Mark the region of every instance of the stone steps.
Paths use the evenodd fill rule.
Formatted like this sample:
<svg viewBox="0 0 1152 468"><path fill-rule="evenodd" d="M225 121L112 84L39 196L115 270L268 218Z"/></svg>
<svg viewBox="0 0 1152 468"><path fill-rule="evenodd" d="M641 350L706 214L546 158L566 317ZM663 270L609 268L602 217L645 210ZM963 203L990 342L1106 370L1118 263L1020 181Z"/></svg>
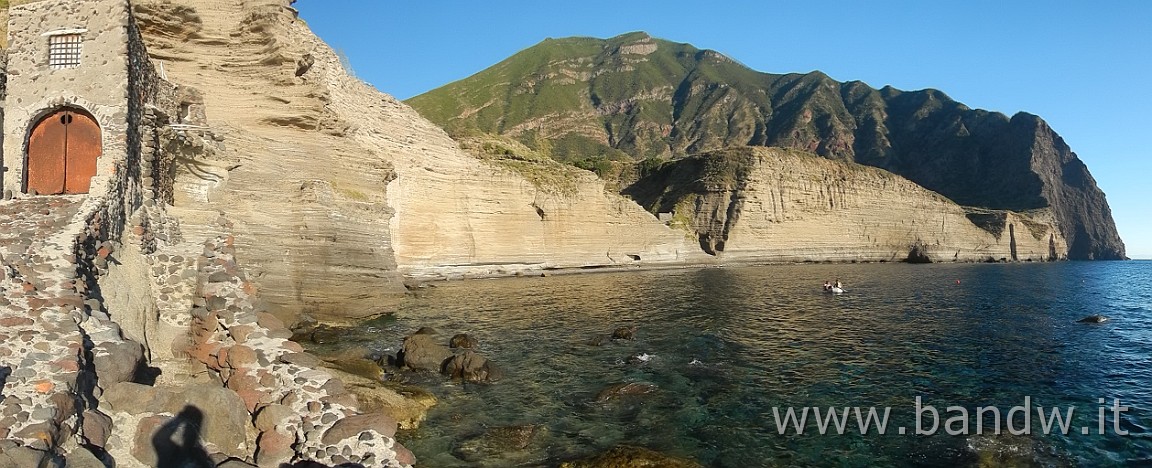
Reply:
<svg viewBox="0 0 1152 468"><path fill-rule="evenodd" d="M81 377L85 366L85 335L78 324L87 318L84 291L75 263L76 239L84 230L85 223L80 210L83 198L71 196L46 196L0 202L0 309L0 381L4 382L0 395L0 439L12 439L29 448L46 451L78 431L83 403L78 401L76 389L87 384Z"/></svg>

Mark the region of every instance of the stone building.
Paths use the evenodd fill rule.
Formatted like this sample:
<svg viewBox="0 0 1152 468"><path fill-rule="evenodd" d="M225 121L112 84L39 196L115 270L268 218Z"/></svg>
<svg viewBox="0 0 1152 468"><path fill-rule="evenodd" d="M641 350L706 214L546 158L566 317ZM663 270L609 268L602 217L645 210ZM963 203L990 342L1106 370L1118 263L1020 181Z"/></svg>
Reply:
<svg viewBox="0 0 1152 468"><path fill-rule="evenodd" d="M140 93L134 93L132 58L129 52L130 17L126 0L44 0L15 2L9 8L8 40L3 129L3 189L14 194L77 194L102 191L111 179L124 177L135 171L122 171L131 162L130 141L139 139L133 133L130 108L140 108Z"/></svg>

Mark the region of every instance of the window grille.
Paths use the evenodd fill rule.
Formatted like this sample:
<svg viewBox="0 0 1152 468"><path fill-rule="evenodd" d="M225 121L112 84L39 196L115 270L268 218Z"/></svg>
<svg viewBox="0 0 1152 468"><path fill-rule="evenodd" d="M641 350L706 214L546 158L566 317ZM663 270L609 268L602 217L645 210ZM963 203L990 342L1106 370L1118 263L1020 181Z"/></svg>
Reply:
<svg viewBox="0 0 1152 468"><path fill-rule="evenodd" d="M80 66L82 40L80 34L62 34L49 37L49 64L52 69L74 68Z"/></svg>

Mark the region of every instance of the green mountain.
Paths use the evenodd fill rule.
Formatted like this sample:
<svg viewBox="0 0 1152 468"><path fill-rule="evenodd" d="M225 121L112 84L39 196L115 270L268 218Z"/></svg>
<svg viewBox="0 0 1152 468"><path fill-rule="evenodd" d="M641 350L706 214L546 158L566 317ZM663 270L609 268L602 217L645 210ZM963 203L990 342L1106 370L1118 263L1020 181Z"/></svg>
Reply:
<svg viewBox="0 0 1152 468"><path fill-rule="evenodd" d="M846 159L894 172L966 206L1024 211L1051 207L1069 244L1069 259L1124 259L1124 246L1117 233L1106 199L1083 163L1043 120L1026 112L1012 116L969 108L937 90L902 91L889 87L875 89L859 81L840 83L819 72L803 74L769 74L755 71L719 53L658 39L637 31L606 40L591 38L548 39L474 75L408 100L409 104L457 138L493 134L518 140L538 152L561 161L574 162L600 158L622 160L671 159L731 146L770 146L802 149L832 159Z"/></svg>

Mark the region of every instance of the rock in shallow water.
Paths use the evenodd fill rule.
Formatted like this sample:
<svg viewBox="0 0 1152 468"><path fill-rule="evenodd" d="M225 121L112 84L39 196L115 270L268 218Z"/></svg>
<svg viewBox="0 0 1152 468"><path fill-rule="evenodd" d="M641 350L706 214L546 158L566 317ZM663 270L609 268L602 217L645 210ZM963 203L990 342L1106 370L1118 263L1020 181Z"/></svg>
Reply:
<svg viewBox="0 0 1152 468"><path fill-rule="evenodd" d="M449 344L450 348L463 348L474 349L478 347L478 341L473 337L467 334L462 333L453 336L451 339Z"/></svg>
<svg viewBox="0 0 1152 468"><path fill-rule="evenodd" d="M643 447L625 446L619 446L596 456L581 460L562 463L560 468L647 468L651 467L672 468L702 468L702 465L692 460L670 456Z"/></svg>
<svg viewBox="0 0 1152 468"><path fill-rule="evenodd" d="M1107 317L1099 314L1095 314L1083 318L1077 321L1080 323L1102 323L1107 321L1110 319Z"/></svg>
<svg viewBox="0 0 1152 468"><path fill-rule="evenodd" d="M490 461L497 458L501 458L509 452L526 450L539 440L541 435L547 431L545 427L529 424L522 425L498 427L492 428L477 436L464 441L452 451L455 456L468 461Z"/></svg>
<svg viewBox="0 0 1152 468"><path fill-rule="evenodd" d="M428 370L438 372L442 369L444 362L452 356L452 352L445 346L438 341L434 330L426 328L421 329L403 340L402 348L397 355L397 364L401 367L417 370Z"/></svg>
<svg viewBox="0 0 1152 468"><path fill-rule="evenodd" d="M653 384L632 382L621 383L610 385L599 392L596 397L596 402L605 402L627 396L644 395L654 392L659 388Z"/></svg>
<svg viewBox="0 0 1152 468"><path fill-rule="evenodd" d="M634 340L635 334L637 327L633 326L634 327L620 327L615 330L612 335L612 339L617 339Z"/></svg>
<svg viewBox="0 0 1152 468"><path fill-rule="evenodd" d="M462 353L455 355L446 361L442 373L452 378L475 383L490 383L502 379L502 373L487 359L471 350L467 350Z"/></svg>

